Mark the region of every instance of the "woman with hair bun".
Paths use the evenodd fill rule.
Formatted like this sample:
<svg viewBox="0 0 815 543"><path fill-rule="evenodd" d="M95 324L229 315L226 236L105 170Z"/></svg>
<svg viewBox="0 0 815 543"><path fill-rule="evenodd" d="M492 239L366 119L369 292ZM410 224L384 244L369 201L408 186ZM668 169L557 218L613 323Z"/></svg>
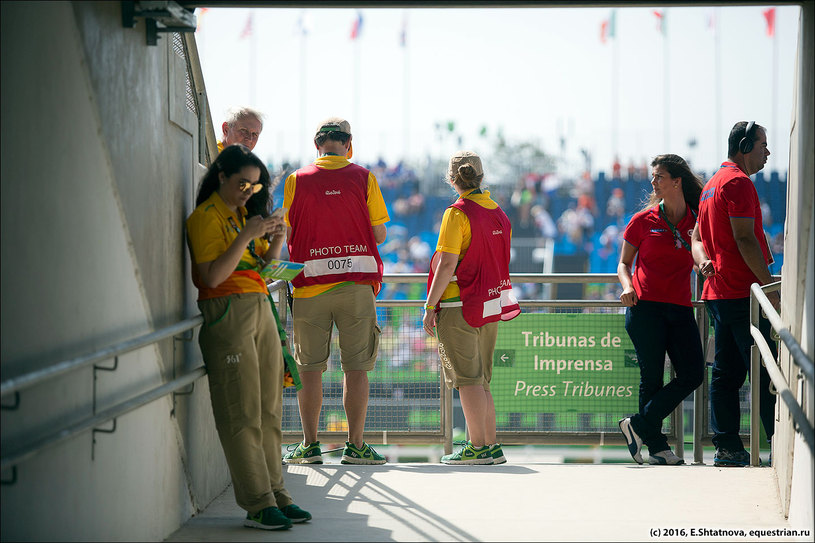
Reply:
<svg viewBox="0 0 815 543"><path fill-rule="evenodd" d="M474 153L462 150L451 157L446 180L457 193L459 198L444 212L436 250L431 260L423 327L429 335L437 337L442 369L447 387L458 389L470 438L458 452L441 457L441 462L447 464L498 464L506 462L502 449L496 438L496 413L490 387L493 354L497 336L498 322L512 319L520 313L520 308L513 294L508 272L510 255L511 225L505 213L490 197L490 192L480 189L484 174L480 158Z"/></svg>
<svg viewBox="0 0 815 543"><path fill-rule="evenodd" d="M682 157L672 154L656 156L651 163L653 191L641 210L634 214L625 229L617 275L623 288L620 300L626 311L625 327L634 345L641 374L638 413L620 420L619 427L625 438L632 458L639 464L643 463L641 450L643 443L649 447L649 465L679 465L685 462L672 451L661 429L663 421L703 380L703 351L691 301L690 277L694 262L691 252L691 237L698 212L702 183ZM676 377L663 386L666 352L675 371ZM635 256L636 267L632 275Z"/></svg>
<svg viewBox="0 0 815 543"><path fill-rule="evenodd" d="M242 144L226 146L203 177L196 200L197 206L186 222L194 283L199 290L198 305L204 319L199 336L199 343L206 368L215 423L229 469L237 504L247 512L244 526L269 530L290 528L292 523L310 520L312 515L296 506L284 485L281 458L282 385L285 370L281 341L268 289L259 272L268 261L279 256L285 234L283 215L275 214L265 217L272 188L269 173L261 160Z"/></svg>

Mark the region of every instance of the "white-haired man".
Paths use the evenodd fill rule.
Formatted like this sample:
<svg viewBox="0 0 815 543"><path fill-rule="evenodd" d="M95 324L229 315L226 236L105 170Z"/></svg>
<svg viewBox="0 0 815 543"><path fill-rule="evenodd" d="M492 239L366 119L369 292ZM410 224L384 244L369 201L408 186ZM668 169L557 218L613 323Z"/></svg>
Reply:
<svg viewBox="0 0 815 543"><path fill-rule="evenodd" d="M220 152L227 146L234 144L243 144L251 150L256 146L259 136L263 128L263 114L253 108L245 107L233 107L228 110L226 119L222 125L223 137L218 143L218 151Z"/></svg>

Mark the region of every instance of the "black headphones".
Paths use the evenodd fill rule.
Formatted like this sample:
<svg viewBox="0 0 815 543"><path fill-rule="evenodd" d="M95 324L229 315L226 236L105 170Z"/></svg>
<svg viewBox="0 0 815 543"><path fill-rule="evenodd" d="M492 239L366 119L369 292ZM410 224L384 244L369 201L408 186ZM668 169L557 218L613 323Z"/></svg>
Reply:
<svg viewBox="0 0 815 543"><path fill-rule="evenodd" d="M744 154L751 152L754 146L754 141L750 134L756 122L753 121L749 121L746 127L744 137L740 140L739 145L739 150Z"/></svg>

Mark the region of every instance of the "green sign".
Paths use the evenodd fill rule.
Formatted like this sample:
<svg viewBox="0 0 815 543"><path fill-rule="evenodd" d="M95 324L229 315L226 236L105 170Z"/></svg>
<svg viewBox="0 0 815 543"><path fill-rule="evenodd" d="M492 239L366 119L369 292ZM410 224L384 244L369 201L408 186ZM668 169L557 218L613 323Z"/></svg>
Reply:
<svg viewBox="0 0 815 543"><path fill-rule="evenodd" d="M493 374L490 387L497 413L553 413L558 412L603 413L636 412L638 408L639 369L634 348L624 327L624 314L541 314L529 313L500 324L493 360Z"/></svg>

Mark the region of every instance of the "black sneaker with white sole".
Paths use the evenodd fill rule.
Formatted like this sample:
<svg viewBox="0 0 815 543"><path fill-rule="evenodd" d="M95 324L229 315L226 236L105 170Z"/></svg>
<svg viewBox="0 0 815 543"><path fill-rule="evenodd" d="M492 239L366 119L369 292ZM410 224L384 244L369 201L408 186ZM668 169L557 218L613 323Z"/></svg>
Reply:
<svg viewBox="0 0 815 543"><path fill-rule="evenodd" d="M641 453L643 442L639 435L634 431L631 419L631 417L627 417L620 420L618 424L627 444L630 453L633 459L639 464L643 464L643 459Z"/></svg>

